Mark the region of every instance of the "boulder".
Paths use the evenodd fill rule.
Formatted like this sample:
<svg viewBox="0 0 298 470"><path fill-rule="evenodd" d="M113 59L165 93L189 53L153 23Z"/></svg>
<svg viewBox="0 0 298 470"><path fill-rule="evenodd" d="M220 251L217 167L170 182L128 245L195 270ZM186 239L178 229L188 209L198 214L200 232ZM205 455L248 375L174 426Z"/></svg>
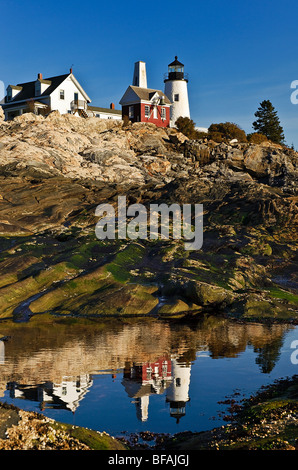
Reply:
<svg viewBox="0 0 298 470"><path fill-rule="evenodd" d="M194 141L193 141L188 140L184 142L184 155L185 157L194 159L194 160L199 162L200 166L210 162L210 150L208 146L204 144Z"/></svg>

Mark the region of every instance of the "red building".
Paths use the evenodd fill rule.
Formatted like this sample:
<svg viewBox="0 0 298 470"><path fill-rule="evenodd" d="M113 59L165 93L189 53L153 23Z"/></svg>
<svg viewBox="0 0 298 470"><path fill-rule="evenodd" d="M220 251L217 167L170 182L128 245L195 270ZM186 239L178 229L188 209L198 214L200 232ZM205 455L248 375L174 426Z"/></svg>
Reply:
<svg viewBox="0 0 298 470"><path fill-rule="evenodd" d="M163 91L133 86L129 86L121 100L120 103L122 107L122 117L127 116L131 122L148 122L156 124L159 127L168 127L170 122L170 108L171 104L169 100L162 92Z"/></svg>
<svg viewBox="0 0 298 470"><path fill-rule="evenodd" d="M135 63L135 66L133 80L133 85L129 86L120 101L122 108L122 118L128 117L131 122L148 122L153 123L159 127L168 127L170 123L170 111L171 103L167 96L165 96L163 92L155 89L147 88L147 84L146 67L145 63L140 61Z"/></svg>

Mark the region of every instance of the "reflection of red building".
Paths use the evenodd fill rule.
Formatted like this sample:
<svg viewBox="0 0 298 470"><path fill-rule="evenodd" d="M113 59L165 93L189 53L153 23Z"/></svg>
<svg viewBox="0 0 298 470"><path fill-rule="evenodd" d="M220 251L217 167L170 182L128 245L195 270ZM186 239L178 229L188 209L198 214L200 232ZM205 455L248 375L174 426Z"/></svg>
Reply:
<svg viewBox="0 0 298 470"><path fill-rule="evenodd" d="M140 381L145 384L154 380L162 379L171 378L171 360L166 357L160 357L157 361L153 362L149 362L140 364L134 364L131 366L127 364L124 371L124 378L134 379L132 380Z"/></svg>
<svg viewBox="0 0 298 470"><path fill-rule="evenodd" d="M123 384L129 397L134 399L137 411L137 417L142 421L146 421L148 417L149 396L153 394L162 394L170 384L172 379L171 370L172 369L170 357L165 356L160 358L156 361L137 364L133 363L126 363L124 371Z"/></svg>

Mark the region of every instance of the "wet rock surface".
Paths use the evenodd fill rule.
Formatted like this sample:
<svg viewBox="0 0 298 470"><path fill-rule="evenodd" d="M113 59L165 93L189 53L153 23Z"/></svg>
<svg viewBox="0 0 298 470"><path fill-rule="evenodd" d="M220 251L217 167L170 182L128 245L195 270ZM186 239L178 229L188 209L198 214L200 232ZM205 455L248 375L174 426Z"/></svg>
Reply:
<svg viewBox="0 0 298 470"><path fill-rule="evenodd" d="M297 153L290 149L269 143L260 145L215 143L207 140L191 141L173 129L162 129L150 124L137 123L124 127L122 123L94 118L81 119L52 112L47 118L28 114L0 124L0 225L1 247L0 274L0 318L30 319L30 315L46 312L62 315L96 316L125 315L197 315L203 310L220 311L237 318L292 322L297 320ZM204 237L202 250L186 251L182 240L98 240L95 235L95 208L102 203L112 204L116 210L119 195L127 196L127 205L141 203L149 210L151 202L159 204L204 204Z"/></svg>
<svg viewBox="0 0 298 470"><path fill-rule="evenodd" d="M0 121L0 318L26 323L35 315L47 312L54 316L107 317L121 317L194 318L206 312L246 322L266 322L297 323L297 287L297 153L290 149L268 143L260 145L215 143L207 140L191 141L173 129L159 129L149 124L134 124L123 128L122 123L96 119L80 119L53 112L46 118L27 114L8 122ZM140 203L149 209L150 203L204 204L204 242L201 250L186 251L182 240L98 240L95 235L95 208L102 203L109 203L116 207L119 194L127 196L127 204ZM130 447L146 448L146 443L155 442L156 449L225 448L232 442L241 448L267 448L296 449L297 417L296 398L292 394L288 408L276 407L275 416L262 415L265 422L247 421L198 435L188 433L175 437L147 434L131 436ZM87 431L82 438L80 430L62 426L34 413L28 413L3 405L0 409L0 449L123 449L122 443L107 436ZM235 403L231 403L234 414L237 409Z"/></svg>
<svg viewBox="0 0 298 470"><path fill-rule="evenodd" d="M98 450L125 450L126 446L116 439L103 432L97 432L80 427L63 424L48 418L38 413L25 411L17 408L11 405L0 404L0 450L32 450L36 451L45 450L65 450L69 451Z"/></svg>

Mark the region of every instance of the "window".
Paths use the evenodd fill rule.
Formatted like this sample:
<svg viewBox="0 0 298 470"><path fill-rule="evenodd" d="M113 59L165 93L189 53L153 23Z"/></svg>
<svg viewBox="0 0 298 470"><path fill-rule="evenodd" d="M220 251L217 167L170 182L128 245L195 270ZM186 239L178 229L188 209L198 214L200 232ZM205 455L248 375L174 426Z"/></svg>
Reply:
<svg viewBox="0 0 298 470"><path fill-rule="evenodd" d="M134 106L129 106L129 118L133 118L134 116Z"/></svg>
<svg viewBox="0 0 298 470"><path fill-rule="evenodd" d="M179 101L179 94L175 94L174 97L174 101L177 101L175 102Z"/></svg>
<svg viewBox="0 0 298 470"><path fill-rule="evenodd" d="M35 96L40 96L41 94L41 83L39 82L38 81L35 85Z"/></svg>
<svg viewBox="0 0 298 470"><path fill-rule="evenodd" d="M150 106L146 105L145 106L145 117L149 118L150 116Z"/></svg>
<svg viewBox="0 0 298 470"><path fill-rule="evenodd" d="M161 117L162 119L166 119L166 108L161 108Z"/></svg>
<svg viewBox="0 0 298 470"><path fill-rule="evenodd" d="M78 101L79 95L78 97L78 93L74 93L74 101Z"/></svg>
<svg viewBox="0 0 298 470"><path fill-rule="evenodd" d="M176 378L176 387L180 387L181 385L181 379L180 378Z"/></svg>
<svg viewBox="0 0 298 470"><path fill-rule="evenodd" d="M65 97L64 90L60 90L60 99L63 100L64 100Z"/></svg>

